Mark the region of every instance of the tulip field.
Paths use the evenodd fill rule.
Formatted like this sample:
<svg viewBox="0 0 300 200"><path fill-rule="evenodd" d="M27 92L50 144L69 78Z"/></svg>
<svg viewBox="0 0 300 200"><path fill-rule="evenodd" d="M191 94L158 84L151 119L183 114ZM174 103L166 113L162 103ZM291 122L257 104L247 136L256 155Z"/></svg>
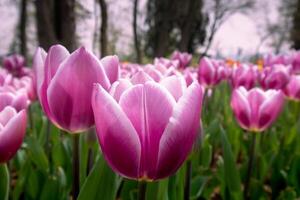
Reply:
<svg viewBox="0 0 300 200"><path fill-rule="evenodd" d="M209 57L203 57L198 60L188 53L176 51L168 58L156 58L151 62L142 64L130 63L121 60L115 55L99 58L82 46L71 53L62 45L53 45L47 52L41 48L37 48L33 59L26 64L22 56L15 54L3 58L0 70L0 200L36 199L123 200L192 200L215 199L237 200L244 199L272 199L291 200L300 198L300 52L291 52L279 55L269 54L253 61L242 61Z"/></svg>

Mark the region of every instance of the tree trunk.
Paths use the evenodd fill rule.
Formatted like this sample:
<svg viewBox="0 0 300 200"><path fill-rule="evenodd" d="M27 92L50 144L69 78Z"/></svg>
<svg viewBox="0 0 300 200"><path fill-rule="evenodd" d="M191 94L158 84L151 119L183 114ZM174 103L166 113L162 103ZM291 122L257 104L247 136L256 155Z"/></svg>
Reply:
<svg viewBox="0 0 300 200"><path fill-rule="evenodd" d="M292 45L296 50L299 50L300 48L300 0L298 0L296 4L296 8L294 12L293 19L293 25L291 33Z"/></svg>
<svg viewBox="0 0 300 200"><path fill-rule="evenodd" d="M27 43L26 32L27 14L27 0L22 0L21 4L20 21L20 50L21 54L25 57L25 61L26 61L27 55Z"/></svg>
<svg viewBox="0 0 300 200"><path fill-rule="evenodd" d="M52 0L37 0L35 1L36 9L37 29L37 33L38 37L39 45L46 50L48 50L50 46L56 43L57 43L57 39L56 39L52 21Z"/></svg>
<svg viewBox="0 0 300 200"><path fill-rule="evenodd" d="M55 14L56 12L55 19L55 30L57 38L69 51L73 51L77 48L76 39L76 30L75 9L75 0L55 0Z"/></svg>
<svg viewBox="0 0 300 200"><path fill-rule="evenodd" d="M103 57L107 55L108 54L107 49L107 30L107 19L108 21L107 12L107 6L105 0L99 0L100 7L101 11L101 20L100 37L100 43L101 57Z"/></svg>
<svg viewBox="0 0 300 200"><path fill-rule="evenodd" d="M134 0L133 18L133 25L134 39L134 43L136 54L136 61L137 63L141 63L142 59L141 55L140 44L139 37L137 31L137 20L138 4L138 0Z"/></svg>

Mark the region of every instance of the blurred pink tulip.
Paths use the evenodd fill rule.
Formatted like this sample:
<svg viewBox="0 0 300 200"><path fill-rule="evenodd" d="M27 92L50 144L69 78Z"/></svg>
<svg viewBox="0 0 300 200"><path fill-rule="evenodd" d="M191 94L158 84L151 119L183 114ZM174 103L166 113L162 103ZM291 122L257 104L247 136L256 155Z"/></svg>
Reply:
<svg viewBox="0 0 300 200"><path fill-rule="evenodd" d="M26 112L27 111L23 110L18 113L13 107L7 106L0 113L0 163L2 163L6 162L12 158L16 153L19 148L20 148L24 138L26 130L26 125L27 119Z"/></svg>
<svg viewBox="0 0 300 200"><path fill-rule="evenodd" d="M196 81L187 88L183 88L181 83L186 84L175 77L168 77L159 84L151 80L146 79L145 73L141 72L135 78L136 85L128 80L119 80L116 87L112 87L114 91L110 94L99 84L95 85L92 98L92 103L95 119L96 128L99 141L103 154L111 167L115 171L123 176L133 179L146 180L155 180L164 178L175 173L187 157L193 146L198 135L198 131L200 127L200 116L203 92L202 88Z"/></svg>
<svg viewBox="0 0 300 200"><path fill-rule="evenodd" d="M290 69L287 67L283 65L275 65L271 67L266 67L264 68L262 73L261 74L261 79L260 81L262 88L267 89L282 89L286 86L289 81L290 77Z"/></svg>
<svg viewBox="0 0 300 200"><path fill-rule="evenodd" d="M262 132L267 128L275 121L279 114L283 106L284 100L284 96L280 90L270 90L264 91L259 88L254 88L248 91L243 87L239 87L233 91L231 102L231 106L233 110L235 116L239 124L242 128L252 132Z"/></svg>
<svg viewBox="0 0 300 200"><path fill-rule="evenodd" d="M117 80L119 76L119 62L117 56L108 56L99 61L95 56L83 47L79 48L71 54L61 45L55 45L50 48L43 65L43 50L37 53L41 55L35 55L36 60L34 62L37 68L43 68L35 70L37 76L44 74L41 80L37 79L37 88L40 101L44 111L50 120L57 126L69 132L75 133L84 131L94 125L94 119L91 104L91 97L94 83L100 83L106 91L108 90L113 82Z"/></svg>
<svg viewBox="0 0 300 200"><path fill-rule="evenodd" d="M254 87L257 79L257 72L255 68L246 65L242 65L239 67L235 67L237 68L232 69L231 77L230 81L233 88L236 88L240 86L244 86L248 90Z"/></svg>
<svg viewBox="0 0 300 200"><path fill-rule="evenodd" d="M293 56L292 67L293 73L298 74L300 74L300 51L299 51Z"/></svg>
<svg viewBox="0 0 300 200"><path fill-rule="evenodd" d="M175 60L171 60L166 58L161 57L159 58L155 58L154 60L154 64L155 66L160 65L161 65L167 68L171 67L178 68L180 64L180 61L176 59Z"/></svg>
<svg viewBox="0 0 300 200"><path fill-rule="evenodd" d="M289 82L283 90L286 96L290 99L296 101L300 101L300 75L292 75Z"/></svg>
<svg viewBox="0 0 300 200"><path fill-rule="evenodd" d="M212 87L218 84L225 78L226 78L226 71L224 67L225 66L219 65L220 64L216 61L205 57L203 58L202 58L199 65L198 74L198 80L200 83L206 87Z"/></svg>
<svg viewBox="0 0 300 200"><path fill-rule="evenodd" d="M19 111L27 108L30 102L26 93L26 91L22 90L18 90L17 92L14 88L10 87L0 87L0 111L2 111L5 107L10 106L15 107L13 108L17 110L15 111Z"/></svg>
<svg viewBox="0 0 300 200"><path fill-rule="evenodd" d="M171 57L171 60L178 60L179 62L179 68L184 68L188 67L188 66L192 59L192 55L188 53L184 52L175 51L175 53L174 51Z"/></svg>
<svg viewBox="0 0 300 200"><path fill-rule="evenodd" d="M3 59L3 67L10 72L13 76L17 77L21 77L30 73L30 69L25 67L25 58L21 55L17 54L13 54L13 55L8 56Z"/></svg>

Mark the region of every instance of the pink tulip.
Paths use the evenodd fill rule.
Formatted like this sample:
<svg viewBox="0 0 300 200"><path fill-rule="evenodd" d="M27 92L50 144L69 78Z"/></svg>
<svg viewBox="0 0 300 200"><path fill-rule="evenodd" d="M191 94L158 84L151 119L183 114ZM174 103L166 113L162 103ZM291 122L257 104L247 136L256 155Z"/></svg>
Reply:
<svg viewBox="0 0 300 200"><path fill-rule="evenodd" d="M280 90L270 90L264 91L259 88L254 88L248 91L243 87L239 87L233 91L231 102L231 106L233 110L235 116L240 126L244 129L254 132L259 132L263 131L271 125L275 121L279 114L283 106L284 100L284 96Z"/></svg>
<svg viewBox="0 0 300 200"><path fill-rule="evenodd" d="M6 162L12 158L20 147L24 138L26 130L26 123L27 119L26 112L25 110L20 111L19 113L13 108L9 106L8 107L4 107L6 108L0 112L0 163L2 163Z"/></svg>
<svg viewBox="0 0 300 200"><path fill-rule="evenodd" d="M190 68L186 68L183 73L183 75L185 79L187 86L188 86L194 82L195 81L197 81L197 73L193 70L195 69Z"/></svg>
<svg viewBox="0 0 300 200"><path fill-rule="evenodd" d="M286 96L290 99L296 101L300 101L300 75L292 75L290 80L289 82L283 90Z"/></svg>
<svg viewBox="0 0 300 200"><path fill-rule="evenodd" d="M14 54L9 56L8 56L3 59L3 67L9 71L12 75L17 77L21 77L25 75L28 75L30 71L29 69L25 67L25 59L22 55Z"/></svg>
<svg viewBox="0 0 300 200"><path fill-rule="evenodd" d="M166 58L160 57L162 58L155 58L154 60L154 64L155 66L160 65L161 65L167 68L171 67L178 68L180 64L180 61L176 59L175 60L171 60Z"/></svg>
<svg viewBox="0 0 300 200"><path fill-rule="evenodd" d="M235 68L232 70L231 79L231 84L233 88L236 88L240 86L244 86L248 90L254 87L257 79L257 72L255 68L246 65L242 65L242 66Z"/></svg>
<svg viewBox="0 0 300 200"><path fill-rule="evenodd" d="M199 65L198 74L198 81L203 85L206 87L212 87L220 83L226 76L226 71L224 67L225 66L219 65L218 61L213 60L206 57L205 57L203 58L202 58Z"/></svg>
<svg viewBox="0 0 300 200"><path fill-rule="evenodd" d="M73 133L84 131L94 125L94 119L91 104L91 97L94 83L100 83L106 91L108 90L113 82L117 80L119 76L119 62L117 56L109 56L104 58L100 61L91 53L87 51L84 47L79 48L71 54L61 45L53 45L50 49L46 58L43 66L39 64L37 67L45 67L36 71L39 75L43 74L42 80L37 80L38 95L44 111L51 121L60 128ZM41 56L36 56L36 59L40 59L35 63L43 63L43 53L40 51ZM44 74L40 72L44 70Z"/></svg>
<svg viewBox="0 0 300 200"><path fill-rule="evenodd" d="M95 119L96 128L99 141L102 151L107 161L114 171L124 176L132 179L147 180L155 180L164 178L174 173L182 164L187 157L197 137L200 124L200 116L203 92L201 87L196 81L187 88L182 87L182 81L173 77L169 77L160 84L150 80L146 80L141 71L138 77L135 78L137 84L124 80L120 81L118 91L114 91L112 96L99 84L95 85L92 98L92 103Z"/></svg>
<svg viewBox="0 0 300 200"><path fill-rule="evenodd" d="M192 55L188 53L184 52L175 51L175 53L174 51L171 57L171 60L178 60L179 62L179 68L184 68L188 67L188 66L192 59Z"/></svg>
<svg viewBox="0 0 300 200"><path fill-rule="evenodd" d="M282 89L286 86L289 81L290 77L290 72L289 68L283 65L275 65L271 67L265 67L261 75L261 81L260 79L261 86L265 89Z"/></svg>
<svg viewBox="0 0 300 200"><path fill-rule="evenodd" d="M17 110L15 111L20 111L27 108L30 103L27 94L25 90L15 90L15 88L7 86L3 86L5 87L0 87L0 111L2 111L5 107L10 106L15 107L13 108Z"/></svg>

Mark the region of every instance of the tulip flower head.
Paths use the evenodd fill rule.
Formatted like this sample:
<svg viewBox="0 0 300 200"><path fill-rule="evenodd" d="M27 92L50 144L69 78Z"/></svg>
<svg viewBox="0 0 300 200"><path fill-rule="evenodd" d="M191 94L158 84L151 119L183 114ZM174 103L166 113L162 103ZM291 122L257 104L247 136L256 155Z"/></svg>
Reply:
<svg viewBox="0 0 300 200"><path fill-rule="evenodd" d="M289 82L283 90L285 95L291 100L298 101L300 101L300 75L292 75L290 80Z"/></svg>
<svg viewBox="0 0 300 200"><path fill-rule="evenodd" d="M104 58L100 61L91 53L83 47L79 48L71 54L61 45L53 45L50 49L45 59L44 66L39 64L43 63L43 54L41 50L39 55L35 56L37 65L37 67L41 67L43 69L35 70L39 75L43 74L42 80L37 79L37 86L38 94L43 109L47 116L56 126L69 132L76 133L84 131L94 125L94 120L93 113L90 101L94 83L100 83L105 90L108 90L113 82L117 80L119 76L119 62L117 56L109 56Z"/></svg>
<svg viewBox="0 0 300 200"><path fill-rule="evenodd" d="M256 82L257 77L257 73L255 69L255 68L246 65L242 65L239 67L237 67L232 70L231 80L231 84L233 88L237 88L238 87L243 86L248 90L254 87Z"/></svg>
<svg viewBox="0 0 300 200"><path fill-rule="evenodd" d="M199 65L200 65L198 71L198 79L200 83L206 87L210 88L213 87L218 84L226 77L226 71L224 67L218 63L218 61L210 59L206 57L202 58Z"/></svg>
<svg viewBox="0 0 300 200"><path fill-rule="evenodd" d="M165 78L159 84L154 81L146 74L141 72L136 76L134 76L134 81L124 80L117 81L112 88L114 91L110 94L99 84L95 84L92 99L92 103L95 119L96 128L99 141L102 151L107 161L114 171L128 178L142 180L155 180L164 178L173 174L182 164L187 157L197 137L200 124L200 116L203 91L201 86L196 82L192 83L189 87L186 87L185 81L174 76Z"/></svg>
<svg viewBox="0 0 300 200"><path fill-rule="evenodd" d="M261 132L268 128L277 118L283 106L284 100L284 96L280 90L270 90L264 91L259 88L254 88L248 91L243 87L239 87L233 91L231 102L231 106L238 123L244 129L253 132Z"/></svg>
<svg viewBox="0 0 300 200"><path fill-rule="evenodd" d="M275 65L271 67L265 67L261 76L261 81L260 79L261 86L265 89L282 89L286 86L289 81L290 77L290 71L288 67L283 65Z"/></svg>
<svg viewBox="0 0 300 200"><path fill-rule="evenodd" d="M27 111L23 110L18 113L17 112L13 107L7 106L0 113L0 163L2 163L6 162L12 158L20 147L23 141L24 135L25 137L26 127L26 123L27 119L26 112Z"/></svg>
<svg viewBox="0 0 300 200"><path fill-rule="evenodd" d="M188 53L184 52L174 51L171 57L171 60L175 60L179 61L179 68L185 69L184 68L188 67L188 66L192 59L192 55Z"/></svg>

